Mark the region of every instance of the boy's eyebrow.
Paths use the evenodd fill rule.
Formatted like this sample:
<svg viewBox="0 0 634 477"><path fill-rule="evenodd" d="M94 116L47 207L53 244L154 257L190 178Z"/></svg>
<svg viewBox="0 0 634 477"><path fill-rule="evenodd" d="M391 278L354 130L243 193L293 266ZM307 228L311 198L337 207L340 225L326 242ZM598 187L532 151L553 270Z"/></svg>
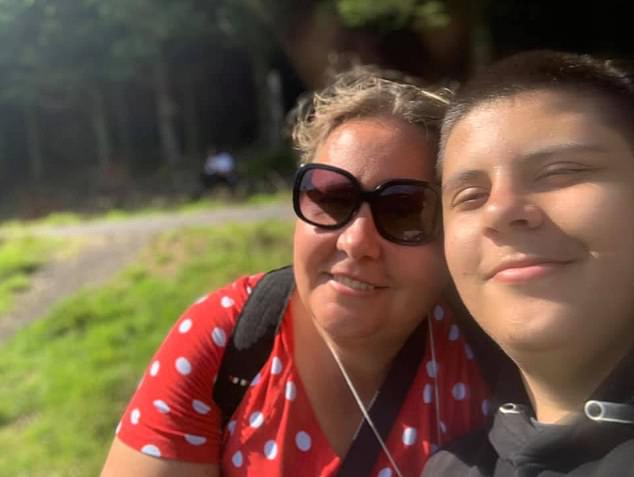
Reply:
<svg viewBox="0 0 634 477"><path fill-rule="evenodd" d="M455 174L445 181L444 179L442 182L442 191L443 193L454 189L465 183L467 183L479 178L483 176L483 171L475 169L469 169Z"/></svg>
<svg viewBox="0 0 634 477"><path fill-rule="evenodd" d="M583 153L604 153L608 152L605 148L599 145L588 143L578 143L573 142L569 143L557 144L537 148L524 154L517 158L517 162L524 164L531 161L548 159L548 158L558 154ZM481 177L486 172L476 169L467 169L451 176L446 180L442 180L442 192L444 193L459 187L460 185L471 182Z"/></svg>
<svg viewBox="0 0 634 477"><path fill-rule="evenodd" d="M563 153L606 152L606 148L599 145L588 143L582 143L570 142L572 143L567 143L551 145L539 148L522 155L521 160L526 161L526 160L545 159L551 156Z"/></svg>

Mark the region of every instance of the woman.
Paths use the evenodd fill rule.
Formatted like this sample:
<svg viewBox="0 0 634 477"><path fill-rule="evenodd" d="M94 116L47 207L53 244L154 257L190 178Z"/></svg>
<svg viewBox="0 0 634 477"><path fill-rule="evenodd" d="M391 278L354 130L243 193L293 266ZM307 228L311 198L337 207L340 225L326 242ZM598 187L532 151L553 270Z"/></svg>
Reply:
<svg viewBox="0 0 634 477"><path fill-rule="evenodd" d="M369 461L373 476L418 475L433 447L481 423L484 389L472 355L439 296L448 281L437 224L439 202L434 181L439 118L445 110L445 100L412 84L383 78L377 71L359 69L341 75L328 87L314 96L312 109L299 120L293 135L303 161L294 186L294 205L298 218L295 229L293 266L296 286L288 304L269 359L251 385L226 428L222 428L220 414L210 397L227 337L231 335L237 313L260 276L244 277L193 305L176 324L157 353L120 424L103 476L186 475L328 475L338 474L363 420L362 408L370 407L396 356L413 333L422 332L414 346L424 355L384 443L383 451Z"/></svg>
<svg viewBox="0 0 634 477"><path fill-rule="evenodd" d="M437 454L426 469L427 476L634 476L634 212L634 143L634 87L627 75L607 63L586 56L548 51L521 53L485 68L460 90L446 117L443 127L442 173L446 255L450 271L463 300L476 320L518 366L529 399L500 406L491 428L474 435Z"/></svg>

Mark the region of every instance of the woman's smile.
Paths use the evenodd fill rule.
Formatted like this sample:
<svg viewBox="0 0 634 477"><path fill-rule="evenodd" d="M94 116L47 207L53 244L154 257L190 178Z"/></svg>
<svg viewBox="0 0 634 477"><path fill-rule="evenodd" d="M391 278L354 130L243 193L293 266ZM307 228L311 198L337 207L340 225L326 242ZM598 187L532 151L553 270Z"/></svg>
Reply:
<svg viewBox="0 0 634 477"><path fill-rule="evenodd" d="M331 281L334 282L335 289L339 289L343 287L344 291L351 289L357 292L370 292L379 289L379 287L360 280L356 279L343 275L331 275Z"/></svg>

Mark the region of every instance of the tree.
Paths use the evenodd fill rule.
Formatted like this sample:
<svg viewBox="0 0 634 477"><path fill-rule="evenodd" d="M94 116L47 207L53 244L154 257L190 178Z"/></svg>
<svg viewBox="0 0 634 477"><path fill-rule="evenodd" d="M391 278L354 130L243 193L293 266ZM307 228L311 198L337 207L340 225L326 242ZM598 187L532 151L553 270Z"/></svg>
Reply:
<svg viewBox="0 0 634 477"><path fill-rule="evenodd" d="M0 68L3 72L2 81L2 100L19 105L23 111L31 176L38 180L44 172L44 160L38 123L38 114L41 109L62 109L87 105L86 112L89 116L95 140L98 163L103 169L110 163L112 150L103 90L109 67L107 53L103 46L109 33L94 11L94 2L87 1L81 2L66 0L14 0L3 4L4 10L0 27L0 36L5 47L0 58Z"/></svg>
<svg viewBox="0 0 634 477"><path fill-rule="evenodd" d="M176 2L169 0L111 0L99 3L100 16L119 30L121 34L113 44L113 58L124 64L137 63L137 71L145 71L155 94L156 115L162 154L167 164L174 165L180 161L182 150L176 130L177 105L172 91L173 85L170 68L170 58L174 52L193 42L202 41L217 31L213 18L214 8L205 2L194 0L180 0Z"/></svg>

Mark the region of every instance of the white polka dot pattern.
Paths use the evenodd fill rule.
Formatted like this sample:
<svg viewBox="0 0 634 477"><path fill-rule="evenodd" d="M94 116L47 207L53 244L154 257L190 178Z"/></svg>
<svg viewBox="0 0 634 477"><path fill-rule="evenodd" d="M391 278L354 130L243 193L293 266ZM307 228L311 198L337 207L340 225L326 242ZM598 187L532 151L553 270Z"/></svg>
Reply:
<svg viewBox="0 0 634 477"><path fill-rule="evenodd" d="M424 386L423 395L423 403L428 404L432 403L433 399L433 385L429 383L428 383Z"/></svg>
<svg viewBox="0 0 634 477"><path fill-rule="evenodd" d="M180 357L176 360L175 364L177 371L182 375L188 375L191 373L192 369L190 362L184 357Z"/></svg>
<svg viewBox="0 0 634 477"><path fill-rule="evenodd" d="M152 402L154 403L153 404L157 411L158 411L163 414L169 413L170 411L169 405L164 401L162 400L156 400Z"/></svg>
<svg viewBox="0 0 634 477"><path fill-rule="evenodd" d="M435 378L437 375L438 367L436 361L432 360L429 360L426 365L426 369L427 373L430 378Z"/></svg>
<svg viewBox="0 0 634 477"><path fill-rule="evenodd" d="M153 377L155 377L158 373L160 369L160 362L158 361L154 361L150 369L150 375Z"/></svg>
<svg viewBox="0 0 634 477"><path fill-rule="evenodd" d="M227 429L230 434L233 434L235 430L236 426L236 422L235 420L231 420L227 425Z"/></svg>
<svg viewBox="0 0 634 477"><path fill-rule="evenodd" d="M142 453L150 456L157 457L161 457L161 453L158 447L154 445L150 444L146 444L148 445L143 446L141 450Z"/></svg>
<svg viewBox="0 0 634 477"><path fill-rule="evenodd" d="M278 450L276 442L274 440L271 440L267 441L264 447L264 451L265 457L269 460L273 460L277 456L277 452Z"/></svg>
<svg viewBox="0 0 634 477"><path fill-rule="evenodd" d="M413 445L416 441L417 437L417 432L416 428L412 427L406 427L403 433L402 437L402 441L404 445L409 446Z"/></svg>
<svg viewBox="0 0 634 477"><path fill-rule="evenodd" d="M186 319L181 322L181 323L178 328L179 332L182 334L189 332L191 328L193 323L191 319Z"/></svg>
<svg viewBox="0 0 634 477"><path fill-rule="evenodd" d="M192 403L192 407L198 414L202 414L203 415L208 414L211 408L211 407L202 401L198 400L193 400Z"/></svg>
<svg viewBox="0 0 634 477"><path fill-rule="evenodd" d="M226 343L227 340L225 331L221 328L217 327L215 327L212 332L212 339L215 344L220 347L225 347Z"/></svg>
<svg viewBox="0 0 634 477"><path fill-rule="evenodd" d="M241 451L236 451L233 455L231 461L232 459L232 463L236 468L240 468L243 464L243 455Z"/></svg>
<svg viewBox="0 0 634 477"><path fill-rule="evenodd" d="M195 446L199 446L205 443L207 440L205 437L201 436L186 434L185 436L185 440L189 443Z"/></svg>
<svg viewBox="0 0 634 477"><path fill-rule="evenodd" d="M251 414L249 418L249 425L253 428L258 428L263 424L264 420L264 416L261 411L256 411Z"/></svg>
<svg viewBox="0 0 634 477"><path fill-rule="evenodd" d="M296 387L294 383L295 382L289 381L286 383L285 390L285 396L286 400L292 401L295 399L296 395Z"/></svg>
<svg viewBox="0 0 634 477"><path fill-rule="evenodd" d="M280 359L276 356L272 358L271 372L273 375L277 375L281 373L283 369L282 363Z"/></svg>
<svg viewBox="0 0 634 477"><path fill-rule="evenodd" d="M393 473L393 472L390 467L385 467L378 472L377 477L392 477Z"/></svg>
<svg viewBox="0 0 634 477"><path fill-rule="evenodd" d="M299 450L306 452L310 449L312 444L312 440L310 436L307 432L301 431L296 434L295 442Z"/></svg>
<svg viewBox="0 0 634 477"><path fill-rule="evenodd" d="M439 321L443 320L444 316L445 313L443 308L441 306L437 305L437 307L436 305L433 312L435 320Z"/></svg>
<svg viewBox="0 0 634 477"><path fill-rule="evenodd" d="M141 414L140 410L137 408L136 408L131 412L130 416L130 420L131 424L136 425L138 424L140 420Z"/></svg>
<svg viewBox="0 0 634 477"><path fill-rule="evenodd" d="M132 447L163 458L212 464L213 456L220 455L228 475L242 475L247 471L256 475L318 475L333 458L332 451L323 439L313 415L305 416L310 403L300 384L292 353L294 346L291 319L285 319L275 340L268 364L255 379L234 419L226 425L225 435L216 436L214 430L221 418L220 410L213 404L212 391L224 350L228 346L235 322L255 280L248 279L201 298L201 303L190 307L178 320L150 363L143 386L136 393L117 429L119 439ZM406 475L418 475L437 437L434 402L440 401L443 424L437 423L443 442L448 442L464 431L483 421L487 406L475 363L468 360L469 352L462 333L456 326L449 309L438 306L431 310L429 324L434 328L435 358L427 348L419 373L396 424L398 428L387 444ZM384 477L397 476L383 455L370 475ZM206 429L213 433L214 438L208 437Z"/></svg>
<svg viewBox="0 0 634 477"><path fill-rule="evenodd" d="M453 398L460 401L465 399L467 395L467 391L466 386L462 383L457 383L453 386L452 390L452 394Z"/></svg>

